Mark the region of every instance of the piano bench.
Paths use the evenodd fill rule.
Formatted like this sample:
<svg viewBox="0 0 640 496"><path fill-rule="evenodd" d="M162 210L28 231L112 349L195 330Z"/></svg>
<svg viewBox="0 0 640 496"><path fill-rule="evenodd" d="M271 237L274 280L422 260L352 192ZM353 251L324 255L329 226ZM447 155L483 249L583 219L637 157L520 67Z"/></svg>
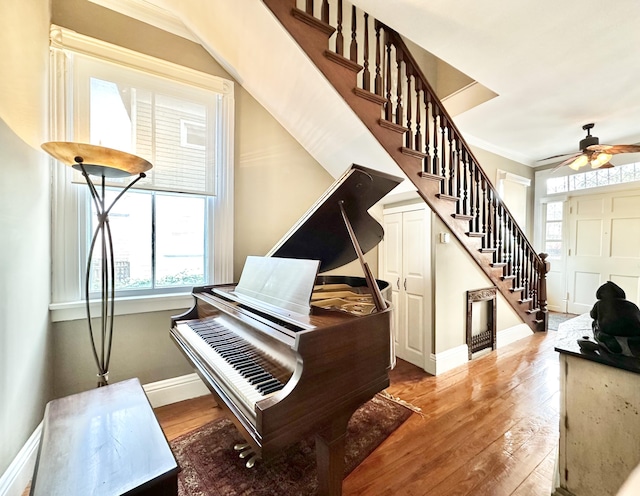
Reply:
<svg viewBox="0 0 640 496"><path fill-rule="evenodd" d="M46 406L42 432L30 495L77 495L108 496L125 494L170 496L177 495L177 476L179 468L166 439L138 379L132 379L51 401Z"/></svg>

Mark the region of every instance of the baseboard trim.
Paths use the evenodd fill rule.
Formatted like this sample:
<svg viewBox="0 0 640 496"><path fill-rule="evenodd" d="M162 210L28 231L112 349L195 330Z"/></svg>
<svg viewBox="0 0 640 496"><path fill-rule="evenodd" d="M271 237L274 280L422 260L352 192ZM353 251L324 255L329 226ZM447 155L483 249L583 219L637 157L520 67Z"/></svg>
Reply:
<svg viewBox="0 0 640 496"><path fill-rule="evenodd" d="M464 364L468 362L468 346L464 344L436 354L430 354L426 363L425 371L433 375L438 375ZM501 331L497 333L497 348L505 346L525 337L532 335L533 331L525 324L520 324Z"/></svg>
<svg viewBox="0 0 640 496"><path fill-rule="evenodd" d="M42 430L42 421L37 427L6 470L0 478L0 496L21 496L31 479L34 469L36 461L38 448Z"/></svg>
<svg viewBox="0 0 640 496"><path fill-rule="evenodd" d="M497 348L501 348L521 339L532 335L533 331L529 327L528 325L523 323L501 331L497 333Z"/></svg>
<svg viewBox="0 0 640 496"><path fill-rule="evenodd" d="M468 362L468 346L466 344L435 354L431 354L427 360L426 369L427 372L434 375L438 375L464 364Z"/></svg>
<svg viewBox="0 0 640 496"><path fill-rule="evenodd" d="M195 373L142 385L152 407L155 408L177 402L209 394L209 390L196 373Z"/></svg>

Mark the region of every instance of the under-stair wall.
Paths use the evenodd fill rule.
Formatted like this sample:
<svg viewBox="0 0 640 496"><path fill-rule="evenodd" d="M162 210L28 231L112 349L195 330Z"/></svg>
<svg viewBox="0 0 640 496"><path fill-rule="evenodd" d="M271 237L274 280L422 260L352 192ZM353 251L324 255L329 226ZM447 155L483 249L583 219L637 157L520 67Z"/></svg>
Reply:
<svg viewBox="0 0 640 496"><path fill-rule="evenodd" d="M547 330L546 275L549 267L545 254L537 254L505 205L417 64L399 34L354 6L340 0L263 0L276 17L413 183L421 197L448 227L517 313L535 331Z"/></svg>

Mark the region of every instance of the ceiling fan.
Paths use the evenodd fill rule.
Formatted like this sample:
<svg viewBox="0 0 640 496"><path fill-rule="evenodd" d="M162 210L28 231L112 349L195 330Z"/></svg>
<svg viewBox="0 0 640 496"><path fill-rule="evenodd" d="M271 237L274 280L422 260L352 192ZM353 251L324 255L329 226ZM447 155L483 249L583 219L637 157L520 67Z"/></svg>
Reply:
<svg viewBox="0 0 640 496"><path fill-rule="evenodd" d="M589 123L581 127L587 131L587 136L579 142L580 152L576 153L556 155L541 160L546 160L563 157L571 154L571 156L559 164L554 170L566 165L576 171L590 163L592 169L603 168L610 168L614 166L609 162L613 155L623 153L631 153L640 152L640 145L600 145L598 137L591 135L591 130L594 126L594 123Z"/></svg>

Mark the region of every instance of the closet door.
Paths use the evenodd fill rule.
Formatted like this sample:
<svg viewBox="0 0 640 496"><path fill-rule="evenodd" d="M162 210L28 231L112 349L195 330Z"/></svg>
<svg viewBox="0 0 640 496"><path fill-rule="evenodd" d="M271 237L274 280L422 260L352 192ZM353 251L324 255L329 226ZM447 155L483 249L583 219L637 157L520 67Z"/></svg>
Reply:
<svg viewBox="0 0 640 496"><path fill-rule="evenodd" d="M398 353L398 349L403 346L399 341L401 337L398 332L400 325L400 285L403 267L402 248L403 237L402 232L402 213L384 214L383 228L385 233L384 238L383 259L382 264L383 268L382 279L390 284L392 291L392 304L393 306L392 319L393 330L395 339L396 355L401 357Z"/></svg>
<svg viewBox="0 0 640 496"><path fill-rule="evenodd" d="M424 209L384 214L384 225L385 233L382 264L382 278L392 285L392 294L396 356L421 368L425 367L429 352L427 331L428 327L426 315L428 274L426 272L428 252L427 239L427 216Z"/></svg>
<svg viewBox="0 0 640 496"><path fill-rule="evenodd" d="M424 210L418 210L403 213L402 232L402 276L401 287L402 321L399 328L403 332L402 343L402 358L424 369L426 361L425 350L425 342L426 320L425 316L426 302L426 276L425 271L426 243L425 214Z"/></svg>

